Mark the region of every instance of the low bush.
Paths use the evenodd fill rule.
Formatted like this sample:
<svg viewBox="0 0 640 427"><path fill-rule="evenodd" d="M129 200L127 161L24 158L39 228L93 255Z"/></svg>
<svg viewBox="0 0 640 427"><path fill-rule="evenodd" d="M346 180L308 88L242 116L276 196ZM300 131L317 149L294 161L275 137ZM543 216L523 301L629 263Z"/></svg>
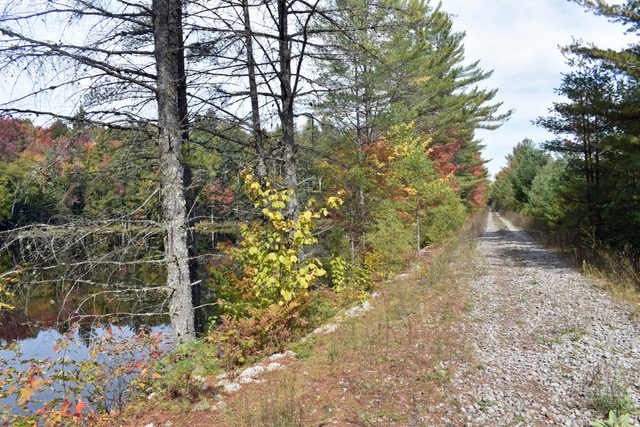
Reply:
<svg viewBox="0 0 640 427"><path fill-rule="evenodd" d="M222 316L220 324L209 332L207 341L215 346L217 350L217 355L227 370L231 369L252 361L263 355L283 350L286 344L302 334L306 329L308 323L301 315L301 304L297 302L291 302L285 305L274 304L265 308L250 308L245 317L238 318Z"/></svg>
<svg viewBox="0 0 640 427"><path fill-rule="evenodd" d="M339 257L332 257L328 263L328 272L332 289L343 303L348 303L366 298L373 288L373 283L371 280L369 271L364 268L348 262Z"/></svg>
<svg viewBox="0 0 640 427"><path fill-rule="evenodd" d="M202 391L202 383L198 379L223 372L223 367L218 355L218 350L207 342L200 340L193 340L185 343L176 348L154 364L150 381L146 387L148 392L164 393L168 397L172 399L187 399L192 402L197 400Z"/></svg>

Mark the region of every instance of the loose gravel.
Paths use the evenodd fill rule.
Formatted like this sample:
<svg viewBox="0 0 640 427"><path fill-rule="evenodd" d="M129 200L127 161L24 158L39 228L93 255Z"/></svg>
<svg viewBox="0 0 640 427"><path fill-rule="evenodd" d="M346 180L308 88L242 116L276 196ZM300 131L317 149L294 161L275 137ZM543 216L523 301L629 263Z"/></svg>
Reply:
<svg viewBox="0 0 640 427"><path fill-rule="evenodd" d="M475 352L474 362L459 367L449 386L449 403L438 409L442 426L589 426L589 421L604 416L594 406L597 395L625 395L640 407L640 325L634 320L631 307L615 302L592 282L555 253L536 244L528 234L517 229L496 214L490 214L486 232L479 240L477 264L480 274L472 284L473 302L467 321ZM631 422L640 426L637 418Z"/></svg>

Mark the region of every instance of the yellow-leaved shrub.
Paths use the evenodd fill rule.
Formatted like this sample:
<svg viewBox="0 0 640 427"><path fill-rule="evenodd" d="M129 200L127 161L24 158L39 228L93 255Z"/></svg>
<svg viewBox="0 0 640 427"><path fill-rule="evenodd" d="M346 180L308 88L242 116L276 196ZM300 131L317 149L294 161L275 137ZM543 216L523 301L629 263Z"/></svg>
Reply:
<svg viewBox="0 0 640 427"><path fill-rule="evenodd" d="M275 350L291 337L293 328L304 328L304 320L296 315L308 297L308 290L327 274L319 259L304 255L304 249L318 242L313 233L318 219L328 216L330 211L338 208L343 203L339 197L329 197L326 201L326 207L315 209L313 200L308 203L297 219L289 218L286 211L291 198L287 191L272 188L269 183L260 184L250 172L246 170L243 174L245 194L260 212L260 219L242 227L240 243L228 250L238 274L228 274L217 294L232 296L231 298L218 300L218 305L223 313L218 322L210 332L209 339L221 347L221 354L226 356L228 364L242 363L249 357L267 348Z"/></svg>

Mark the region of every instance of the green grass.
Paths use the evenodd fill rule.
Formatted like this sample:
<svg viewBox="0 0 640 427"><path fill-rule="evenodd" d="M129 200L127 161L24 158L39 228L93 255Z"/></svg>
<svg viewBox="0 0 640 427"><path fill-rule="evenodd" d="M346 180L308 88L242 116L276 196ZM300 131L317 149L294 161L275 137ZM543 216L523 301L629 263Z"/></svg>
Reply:
<svg viewBox="0 0 640 427"><path fill-rule="evenodd" d="M628 395L625 389L617 389L601 390L594 394L592 405L599 413L607 414L611 411L621 414L632 413L638 410L634 401Z"/></svg>

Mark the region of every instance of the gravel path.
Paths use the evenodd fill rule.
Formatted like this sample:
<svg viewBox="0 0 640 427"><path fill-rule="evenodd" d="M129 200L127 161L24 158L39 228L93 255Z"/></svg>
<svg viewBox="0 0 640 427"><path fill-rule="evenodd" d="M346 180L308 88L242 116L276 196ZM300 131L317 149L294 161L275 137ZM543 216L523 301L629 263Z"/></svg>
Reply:
<svg viewBox="0 0 640 427"><path fill-rule="evenodd" d="M626 389L626 395L640 407L640 328L629 307L613 302L609 296L552 252L536 244L528 234L519 230L492 213L485 233L478 245L478 267L481 275L472 283L473 305L468 318L474 349L474 364L459 368L450 383L451 408L443 408L442 425L454 426L587 426L589 421L601 415L593 408L594 397L598 394L611 394L612 388Z"/></svg>

